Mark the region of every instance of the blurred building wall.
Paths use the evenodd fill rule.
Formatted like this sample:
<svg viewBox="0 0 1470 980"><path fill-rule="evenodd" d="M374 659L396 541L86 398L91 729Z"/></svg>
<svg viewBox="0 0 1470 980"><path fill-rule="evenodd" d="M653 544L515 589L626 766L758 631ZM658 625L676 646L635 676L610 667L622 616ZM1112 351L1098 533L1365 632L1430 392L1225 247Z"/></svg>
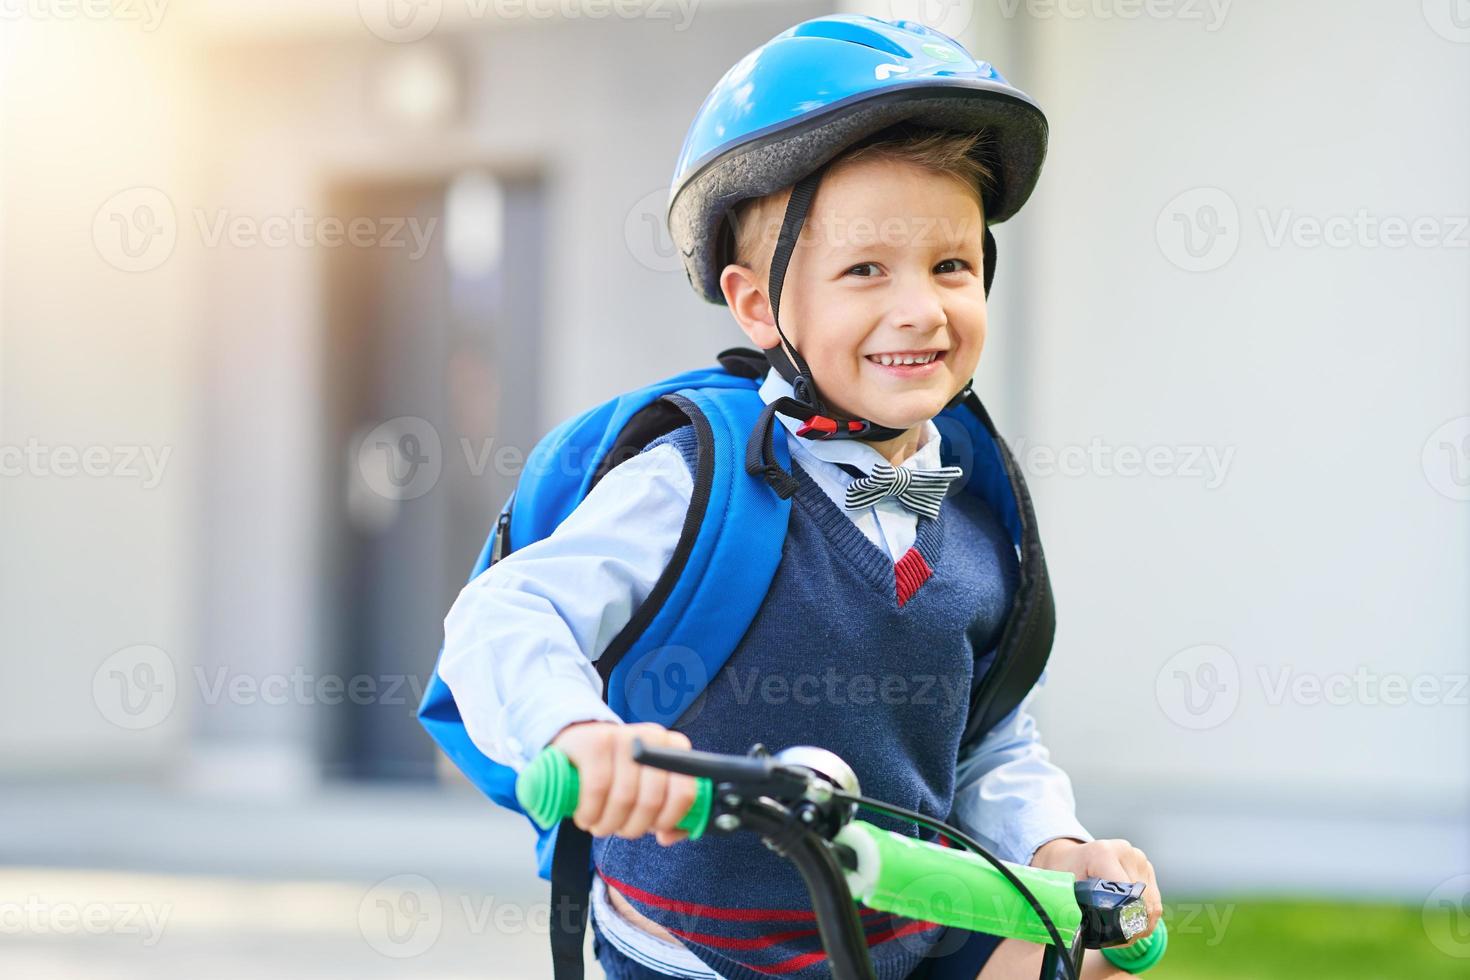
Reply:
<svg viewBox="0 0 1470 980"><path fill-rule="evenodd" d="M980 388L1031 474L1061 616L1043 728L1058 761L1074 774L1087 824L1147 846L1171 884L1417 888L1466 865L1467 711L1451 701L1470 646L1467 504L1444 493L1455 473L1437 470L1436 430L1467 413L1470 305L1464 248L1270 244L1282 222L1356 215L1437 219L1442 236L1470 209L1467 48L1441 35L1416 5L1230 4L1218 24L1184 17L1066 16L1046 4L947 4L940 21L1042 102L1054 126L1047 172L1028 211L998 232L1003 252ZM5 445L107 447L112 470L86 480L36 468L0 483L1 773L235 775L259 789L302 790L316 780L320 737L306 708L202 715L183 690L175 711L136 732L98 708L99 692L150 662L133 644L161 650L184 679L198 662L246 664L257 673L321 664L318 530L332 506L320 482L338 447L324 441L317 386L325 368L318 256L288 250L207 248L190 214L196 206L256 217L318 207L331 180L351 174L398 179L488 164L542 172L550 194L542 427L621 389L689 366L742 339L723 310L696 301L656 223L684 128L710 85L742 53L823 5L705 4L685 32L654 22L455 24L424 41L450 58L461 88L449 120L411 125L386 117L381 86L412 45L382 40L355 18L277 16L265 26L215 5L182 8L149 33L114 24L7 24L7 93L22 78L37 97L4 99L0 432ZM160 190L180 221L170 255L141 271L95 224L133 215ZM1381 692L1335 704L1291 689L1303 677L1329 683L1362 667ZM1437 684L1437 704L1387 704L1380 687L1388 674ZM1158 449L1162 475L1119 476L1123 448ZM140 455L167 459L156 485Z"/></svg>
<svg viewBox="0 0 1470 980"><path fill-rule="evenodd" d="M1206 4L1160 4L1173 17L1033 17L1028 29L1027 79L1054 123L1048 171L1034 201L1024 287L1034 306L1023 328L1035 336L1022 420L1059 608L1058 646L1044 729L1058 759L1078 776L1082 806L1096 831L1128 835L1149 849L1166 880L1215 885L1354 885L1421 893L1470 862L1470 715L1464 681L1470 669L1470 514L1463 494L1470 455L1470 244L1463 225L1470 210L1470 37L1450 31L1448 4L1233 3L1219 19ZM1119 476L1123 447L1159 451L1160 476ZM1406 241L1405 227L1422 221L1421 245Z"/></svg>
<svg viewBox="0 0 1470 980"><path fill-rule="evenodd" d="M530 367L543 387L538 430L625 387L699 363L742 338L723 311L694 301L661 222L669 176L688 121L713 82L744 52L826 4L660 5L658 17L493 22L450 9L423 39L413 39L354 3L304 12L292 5L171 5L156 23L60 17L6 22L4 352L0 429L7 445L102 447L141 476L63 477L41 463L0 485L5 550L0 556L0 642L7 652L0 771L53 775L152 774L256 792L300 793L318 779L323 737L313 705L199 700L221 666L249 681L329 670L321 527L345 503L325 486L349 448L326 440L322 385L336 353L325 346L323 247L262 244L268 219L326 216L329 191L345 182L446 180L464 168L537 175L549 192L542 358ZM112 709L120 690L148 690L169 679L147 718ZM423 102L445 65L452 91L444 114ZM470 568L484 528L460 543L456 568ZM253 236L236 243L218 221L242 221ZM426 576L445 608L456 584ZM138 458L144 449L161 459L155 478ZM169 234L150 236L155 218Z"/></svg>
<svg viewBox="0 0 1470 980"><path fill-rule="evenodd" d="M201 120L192 59L166 38L110 22L8 18L0 32L0 134L0 257L0 439L9 454L0 488L0 766L6 773L48 775L79 768L102 773L166 770L189 723L182 710L146 729L122 730L97 710L93 691L116 683L105 662L115 653L141 643L178 653L193 648L198 596L194 591L199 505L198 353L202 303L197 250L160 232L157 188L186 201L198 194L192 157ZM133 272L146 240L162 261L146 272ZM119 232L110 215L125 213L143 222Z"/></svg>

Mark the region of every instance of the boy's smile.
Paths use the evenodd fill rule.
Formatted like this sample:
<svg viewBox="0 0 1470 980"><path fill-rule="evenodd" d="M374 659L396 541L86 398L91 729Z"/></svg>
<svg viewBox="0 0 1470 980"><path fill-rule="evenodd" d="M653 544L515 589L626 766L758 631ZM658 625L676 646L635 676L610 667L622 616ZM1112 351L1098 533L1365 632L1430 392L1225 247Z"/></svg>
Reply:
<svg viewBox="0 0 1470 980"><path fill-rule="evenodd" d="M954 178L896 159L871 158L835 164L822 178L782 287L782 329L806 359L823 397L834 410L894 428L909 430L935 416L974 375L987 330L983 271L983 218L977 194ZM780 343L766 299L767 273L731 265L722 277L730 307L751 339L765 349ZM759 218L774 224L761 240L767 262L789 194L781 194Z"/></svg>

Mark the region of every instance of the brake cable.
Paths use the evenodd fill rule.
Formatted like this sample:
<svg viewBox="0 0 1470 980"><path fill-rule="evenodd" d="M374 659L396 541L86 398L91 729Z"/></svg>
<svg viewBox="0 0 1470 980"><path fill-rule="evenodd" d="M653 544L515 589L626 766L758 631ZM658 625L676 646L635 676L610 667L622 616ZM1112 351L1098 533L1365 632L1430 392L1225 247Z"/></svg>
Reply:
<svg viewBox="0 0 1470 980"><path fill-rule="evenodd" d="M878 800L834 790L831 798L853 804L864 809L917 823L947 837L986 860L1015 888L1031 907L1046 930L1058 954L1058 962L1064 965L1067 980L1078 980L1068 947L1062 940L1059 932L1040 902L1025 884L998 857L965 833L941 821L935 820L919 812ZM1052 980L1043 976L1042 980Z"/></svg>

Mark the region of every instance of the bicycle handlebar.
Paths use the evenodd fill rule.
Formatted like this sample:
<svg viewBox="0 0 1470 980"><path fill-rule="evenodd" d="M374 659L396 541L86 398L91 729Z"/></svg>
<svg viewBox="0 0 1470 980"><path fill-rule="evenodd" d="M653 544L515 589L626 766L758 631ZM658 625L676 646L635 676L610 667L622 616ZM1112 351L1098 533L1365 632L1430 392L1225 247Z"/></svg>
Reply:
<svg viewBox="0 0 1470 980"><path fill-rule="evenodd" d="M844 823L831 840L853 856L855 866L844 869L854 898L873 909L968 930L1039 943L1051 942L1034 911L998 870L976 854L887 831L863 820ZM565 752L551 745L536 756L517 778L516 795L523 809L539 827L549 829L576 811L580 788L577 771ZM1078 894L1100 894L1117 904L1137 900L1137 891L1121 894L1118 883L1077 882L1072 874L1006 863L1038 900L1065 941L1071 944L1082 927L1085 911ZM1114 966L1138 974L1158 963L1167 948L1167 930L1162 919L1151 934L1127 945L1107 946L1101 952ZM768 761L682 752L680 771L729 773L754 779L770 779L775 771ZM696 840L709 826L714 802L714 780L696 775L696 801L677 825Z"/></svg>

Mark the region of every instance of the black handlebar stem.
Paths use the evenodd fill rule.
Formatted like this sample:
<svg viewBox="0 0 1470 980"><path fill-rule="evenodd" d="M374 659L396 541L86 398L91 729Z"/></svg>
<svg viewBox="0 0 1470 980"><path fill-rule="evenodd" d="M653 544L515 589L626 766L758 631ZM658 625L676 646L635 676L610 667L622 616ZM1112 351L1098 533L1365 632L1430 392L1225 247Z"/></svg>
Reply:
<svg viewBox="0 0 1470 980"><path fill-rule="evenodd" d="M769 801L751 800L739 808L739 815L744 828L755 832L773 843L773 847L796 866L811 898L822 944L828 955L833 980L876 980L859 911L836 857L821 837L800 823L793 824L791 811Z"/></svg>

